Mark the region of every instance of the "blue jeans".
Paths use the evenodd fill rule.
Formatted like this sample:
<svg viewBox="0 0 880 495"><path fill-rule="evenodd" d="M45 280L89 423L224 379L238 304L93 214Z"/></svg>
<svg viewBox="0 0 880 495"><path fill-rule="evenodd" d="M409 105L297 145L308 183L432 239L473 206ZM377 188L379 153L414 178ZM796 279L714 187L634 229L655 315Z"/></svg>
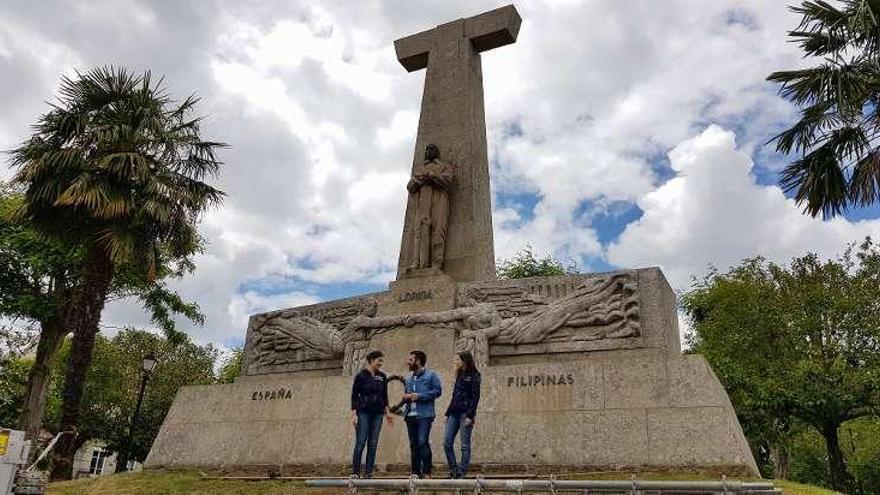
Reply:
<svg viewBox="0 0 880 495"><path fill-rule="evenodd" d="M466 415L448 415L445 429L444 442L443 444L448 466L451 476L455 478L461 478L465 476L470 463L471 441L471 436L473 429L473 423L465 426L464 422ZM454 447L455 437L460 432L461 453L461 462L457 464L456 460Z"/></svg>
<svg viewBox="0 0 880 495"><path fill-rule="evenodd" d="M406 421L411 453L411 473L419 476L430 475L432 470L432 454L430 444L430 432L434 418L416 417L406 417Z"/></svg>
<svg viewBox="0 0 880 495"><path fill-rule="evenodd" d="M362 453L363 455L365 445L367 450L366 459L366 467L364 476L370 478L373 472L378 442L384 414L371 414L358 412L357 415L358 420L356 430L356 438L352 463L352 470L353 474L360 475Z"/></svg>

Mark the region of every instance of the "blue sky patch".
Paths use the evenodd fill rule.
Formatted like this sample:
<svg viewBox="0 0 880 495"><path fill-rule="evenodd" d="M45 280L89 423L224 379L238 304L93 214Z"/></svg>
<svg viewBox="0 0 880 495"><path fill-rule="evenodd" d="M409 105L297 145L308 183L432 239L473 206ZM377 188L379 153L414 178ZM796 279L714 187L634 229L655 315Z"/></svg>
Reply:
<svg viewBox="0 0 880 495"><path fill-rule="evenodd" d="M597 209L593 212L591 220L591 226L595 230L598 241L605 247L618 238L627 225L640 219L644 213L634 202L620 201L615 201L603 208Z"/></svg>
<svg viewBox="0 0 880 495"><path fill-rule="evenodd" d="M260 279L247 281L239 285L237 291L241 293L252 292L265 296L270 296L298 292L309 294L322 301L340 299L370 292L385 290L388 286L383 283L357 282L345 282L325 284L304 281L296 277L271 276Z"/></svg>

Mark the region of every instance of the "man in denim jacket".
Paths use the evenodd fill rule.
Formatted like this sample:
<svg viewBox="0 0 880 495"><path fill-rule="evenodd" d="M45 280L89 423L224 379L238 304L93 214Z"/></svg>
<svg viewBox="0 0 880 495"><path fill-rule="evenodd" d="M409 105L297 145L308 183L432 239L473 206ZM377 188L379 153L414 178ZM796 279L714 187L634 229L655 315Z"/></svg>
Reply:
<svg viewBox="0 0 880 495"><path fill-rule="evenodd" d="M432 469L432 454L429 442L430 432L435 415L435 400L442 395L442 385L439 376L432 370L425 368L427 357L425 353L417 350L410 353L407 359L407 364L411 372L405 379L405 393L403 397L406 402L405 417L411 449L411 473L420 477L430 477Z"/></svg>

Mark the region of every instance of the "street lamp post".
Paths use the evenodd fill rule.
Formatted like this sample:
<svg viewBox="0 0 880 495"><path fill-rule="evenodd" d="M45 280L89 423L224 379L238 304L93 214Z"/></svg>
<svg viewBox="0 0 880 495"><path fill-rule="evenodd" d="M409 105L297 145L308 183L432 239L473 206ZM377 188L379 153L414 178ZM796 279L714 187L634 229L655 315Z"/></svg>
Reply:
<svg viewBox="0 0 880 495"><path fill-rule="evenodd" d="M126 443L120 453L120 457L117 461L116 471L119 472L127 471L133 445L133 435L140 415L145 388L148 380L157 363L156 355L152 352L148 352L142 359L141 380L135 410L133 414L128 434Z"/></svg>

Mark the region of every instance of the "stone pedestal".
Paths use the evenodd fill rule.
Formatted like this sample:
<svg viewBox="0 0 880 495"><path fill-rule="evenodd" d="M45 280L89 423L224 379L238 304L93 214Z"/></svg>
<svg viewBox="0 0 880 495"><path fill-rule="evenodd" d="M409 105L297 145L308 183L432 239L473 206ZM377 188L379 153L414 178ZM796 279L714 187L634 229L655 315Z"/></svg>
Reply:
<svg viewBox="0 0 880 495"><path fill-rule="evenodd" d="M440 373L445 391L435 409L442 415L452 391L451 361L457 347L467 342L465 335L493 324L508 325L499 335L486 339L488 362L482 366L482 396L473 438L474 470L489 469L571 471L576 470L718 468L728 473L757 475L757 468L725 391L702 357L680 355L674 294L658 268L600 274L458 284L445 276L394 282L389 291L368 296L254 316L248 337L245 374L235 384L181 388L146 461L147 468L202 468L291 472L311 472L316 466L342 474L350 461L354 433L349 418L352 369L344 369L342 355L325 368L285 360L308 355L286 341L266 337L284 334L303 322L331 322L368 340L358 343L361 350L380 349L386 355L386 373L403 375L408 352L418 349L428 353L428 366ZM405 425L400 417L392 429L384 424L377 459L381 465L407 470L409 454ZM436 419L431 439L436 467L444 466L442 446L444 418ZM267 365L267 342L281 345L275 365ZM536 334L534 326L546 321L560 324L553 332ZM402 392L400 384L391 384L390 401L397 402ZM602 296L597 304L584 308L578 302Z"/></svg>
<svg viewBox="0 0 880 495"><path fill-rule="evenodd" d="M730 474L757 475L757 469L728 398L714 374L701 356L607 356L555 363L493 366L483 371L483 394L473 436L474 473L486 469L573 471L612 469L661 470L665 469L716 468ZM342 475L348 467L353 445L353 430L346 413L351 380L341 377L307 378L285 375L254 382L181 388L146 462L148 468L190 468L292 473L310 472L317 464ZM405 426L399 418L393 428L383 427L377 462L405 470L409 460ZM442 436L444 421L439 417L432 432L432 445L436 467L443 468ZM440 369L448 401L449 376Z"/></svg>

